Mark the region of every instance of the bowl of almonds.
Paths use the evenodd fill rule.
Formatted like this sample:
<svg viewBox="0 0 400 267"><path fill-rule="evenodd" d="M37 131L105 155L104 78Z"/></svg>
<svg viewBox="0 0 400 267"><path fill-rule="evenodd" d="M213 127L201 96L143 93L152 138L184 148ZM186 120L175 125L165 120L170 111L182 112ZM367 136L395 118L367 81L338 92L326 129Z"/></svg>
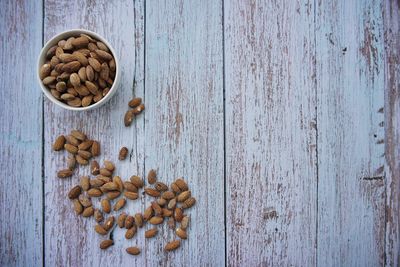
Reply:
<svg viewBox="0 0 400 267"><path fill-rule="evenodd" d="M120 78L120 70L117 57L111 45L101 36L91 31L80 29L76 29L63 32L55 36L48 41L39 54L37 77L43 93L54 103L66 109L80 111L93 109L99 107L108 101L113 95L117 89Z"/></svg>

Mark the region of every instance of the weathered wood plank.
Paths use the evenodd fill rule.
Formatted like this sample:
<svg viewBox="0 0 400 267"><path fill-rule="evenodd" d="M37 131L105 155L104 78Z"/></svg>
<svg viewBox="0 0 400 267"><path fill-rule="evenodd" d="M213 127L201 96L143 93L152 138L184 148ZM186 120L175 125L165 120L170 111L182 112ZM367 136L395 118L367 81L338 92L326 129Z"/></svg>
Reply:
<svg viewBox="0 0 400 267"><path fill-rule="evenodd" d="M385 136L382 109L384 105L384 39L381 1L319 1L316 10L316 35L318 118L318 159L319 173L318 196L318 241L317 262L318 266L376 266L384 264L385 217L385 193L384 142Z"/></svg>
<svg viewBox="0 0 400 267"><path fill-rule="evenodd" d="M0 188L0 266L41 266L43 245L42 240L42 138L42 97L39 87L36 82L36 57L41 49L42 41L42 3L37 1L2 1L0 5L0 60L1 64L0 95L1 102L0 121L0 167L1 171Z"/></svg>
<svg viewBox="0 0 400 267"><path fill-rule="evenodd" d="M223 132L222 35L222 1L176 1L146 1L146 51L145 84L146 106L145 121L146 157L145 162L146 172L153 168L158 170L160 179L169 183L181 175L188 181L192 192L198 201L197 205L188 211L192 221L188 234L188 240L182 242L181 248L172 254L163 251L166 242L176 237L173 231L164 226L156 239L149 240L146 262L150 266L223 266L225 261L224 224ZM146 197L146 205L153 199Z"/></svg>
<svg viewBox="0 0 400 267"><path fill-rule="evenodd" d="M63 161L67 155L63 153L55 153L51 151L51 143L58 134L66 133L75 128L82 129L89 137L100 140L102 147L102 155L97 159L100 163L106 158L117 162L117 169L116 173L126 180L135 173L142 175L144 153L144 117L140 116L133 126L126 129L123 125L123 116L127 108L127 102L134 94L143 98L143 60L144 8L143 1L119 1L118 4L108 1L60 1L46 0L45 5L45 41L58 32L71 28L86 28L102 35L113 45L120 60L122 71L122 78L120 87L117 93L109 103L97 110L79 113L62 110L46 100L45 107L45 154L46 166L45 173L46 179L45 218L45 260L47 266L123 266L142 265L144 261L144 255L133 257L125 252L126 246L136 244L143 246L143 231L134 240L127 242L124 237L124 231L117 229L114 233L115 245L106 251L101 251L98 246L102 238L93 231L94 219L84 219L75 215L72 209L72 204L66 197L67 192L74 184L78 183L78 176L89 174L88 168L81 168L78 174L71 179L63 180L56 178L55 172L66 165ZM118 162L117 157L120 146L126 146L132 151L132 159L124 162ZM125 211L133 213L142 210L143 203L130 201ZM137 86L133 93L133 82L135 76ZM98 202L94 201L98 208Z"/></svg>
<svg viewBox="0 0 400 267"><path fill-rule="evenodd" d="M385 1L383 17L384 17L386 55L384 68L385 72L385 156L387 161L386 176L386 262L387 266L400 266L400 163L400 70L400 3L397 1L389 1Z"/></svg>
<svg viewBox="0 0 400 267"><path fill-rule="evenodd" d="M316 192L317 179L316 156L316 121L314 33L314 12L313 1L225 1L224 14L225 36L226 128L227 232L227 260L229 266L313 266L316 262Z"/></svg>

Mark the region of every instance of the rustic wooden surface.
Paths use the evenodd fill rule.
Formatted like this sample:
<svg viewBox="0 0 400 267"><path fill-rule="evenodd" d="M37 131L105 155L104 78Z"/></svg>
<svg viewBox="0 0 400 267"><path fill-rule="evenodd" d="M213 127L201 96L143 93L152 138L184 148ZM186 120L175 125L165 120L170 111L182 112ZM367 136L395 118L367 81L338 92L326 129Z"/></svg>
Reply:
<svg viewBox="0 0 400 267"><path fill-rule="evenodd" d="M363 1L197 1L193 0L155 1L134 0L106 1L7 0L0 3L1 118L0 240L1 266L341 266L399 266L400 260L400 8L398 1L367 0ZM130 148L130 159L117 165L117 174L126 179L135 174L144 175L154 167L163 181L169 182L181 175L188 180L199 203L189 212L193 222L189 231L189 238L177 252L166 254L162 245L175 235L164 225L156 239L145 240L142 231L133 240L125 241L123 231L114 231L115 245L105 252L97 248L101 239L93 230L94 220L76 217L65 194L89 170L82 167L74 178L63 180L56 178L55 172L63 167L66 154L50 151L55 136L76 128L85 131L90 137L101 141L102 155L96 160L116 159L120 146ZM122 80L117 93L109 103L97 110L80 113L62 110L43 97L37 84L35 74L36 59L42 45L56 33L70 28L85 28L102 34L114 47L121 62ZM128 128L123 127L122 118L131 96L143 97L147 110ZM150 203L149 197L128 204L125 210L130 212L143 211ZM128 244L141 246L142 254L134 258L123 251Z"/></svg>

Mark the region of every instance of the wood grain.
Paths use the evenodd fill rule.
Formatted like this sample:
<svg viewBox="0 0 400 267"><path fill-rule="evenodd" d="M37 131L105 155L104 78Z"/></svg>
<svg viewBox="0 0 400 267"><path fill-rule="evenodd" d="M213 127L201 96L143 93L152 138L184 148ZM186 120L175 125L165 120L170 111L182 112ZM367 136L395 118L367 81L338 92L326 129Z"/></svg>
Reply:
<svg viewBox="0 0 400 267"><path fill-rule="evenodd" d="M382 111L384 104L384 44L382 10L381 1L319 1L316 10L316 33L318 120L318 168L319 172L318 195L318 238L317 265L322 266L383 266L385 259L385 197L384 138L384 115Z"/></svg>
<svg viewBox="0 0 400 267"><path fill-rule="evenodd" d="M386 266L399 266L400 262L400 163L400 89L400 27L400 3L397 1L385 1L383 14L384 20L385 48L385 63L384 68L385 74L385 156L387 161L386 172Z"/></svg>
<svg viewBox="0 0 400 267"><path fill-rule="evenodd" d="M2 1L0 5L0 89L0 122L0 168L1 172L0 187L0 266L41 266L43 261L42 254L43 247L42 238L42 150L42 97L40 89L36 82L36 73L31 70L36 68L36 57L41 49L42 23L41 25L42 3L37 1Z"/></svg>
<svg viewBox="0 0 400 267"><path fill-rule="evenodd" d="M146 149L145 167L147 172L152 168L156 169L161 180L169 183L181 175L185 178L198 202L196 206L188 211L192 222L188 232L188 240L183 241L180 250L169 254L163 251L166 242L176 237L170 229L163 227L156 240L151 240L147 248L146 266L223 266L225 262L224 225L223 111L222 26L222 1L190 1L176 0L174 1L146 1L145 84L146 98L145 129ZM148 206L152 199L147 197L146 203Z"/></svg>
<svg viewBox="0 0 400 267"><path fill-rule="evenodd" d="M313 3L305 1L274 1L270 2L246 1L225 1L224 5L225 45L226 136L227 240L227 262L229 266L312 266L316 264L316 193L317 187L316 133L315 61Z"/></svg>
<svg viewBox="0 0 400 267"><path fill-rule="evenodd" d="M134 174L142 175L144 150L144 116L139 116L133 126L126 129L123 125L123 115L128 108L127 104L133 95L144 97L143 78L143 60L144 10L143 1L119 1L117 5L109 1L57 1L47 0L45 4L44 36L46 41L58 32L71 28L84 28L95 31L106 38L115 49L121 65L122 77L120 87L112 100L100 109L92 111L79 113L63 110L46 100L45 107L45 157L46 161L45 176L46 180L45 189L46 194L45 203L46 207L45 214L45 260L47 266L115 266L141 265L144 260L144 254L137 257L133 257L124 251L128 244L143 246L143 233L134 241L126 243L123 230L117 229L114 232L115 245L106 251L101 251L98 246L102 238L93 231L94 218L86 219L76 216L72 209L72 204L66 197L67 192L74 184L78 183L78 177L89 173L88 168L80 168L78 173L71 179L61 180L55 177L56 171L65 165L64 160L67 154L51 152L50 147L55 137L59 134L66 133L75 128L83 130L89 137L101 141L102 153L97 160L101 163L105 158L117 162L116 174L120 175L123 179L127 179ZM118 153L121 146L127 146L131 153L131 159L123 162L118 162ZM132 213L137 212L143 209L143 203L130 201L125 211ZM134 90L134 76L137 85ZM98 202L94 201L98 208Z"/></svg>

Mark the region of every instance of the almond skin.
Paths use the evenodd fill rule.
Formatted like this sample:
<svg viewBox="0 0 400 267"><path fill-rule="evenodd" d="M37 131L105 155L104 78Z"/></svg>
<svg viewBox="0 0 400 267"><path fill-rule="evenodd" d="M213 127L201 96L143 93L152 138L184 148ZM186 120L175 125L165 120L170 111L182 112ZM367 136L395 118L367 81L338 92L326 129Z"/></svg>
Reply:
<svg viewBox="0 0 400 267"><path fill-rule="evenodd" d="M165 249L167 251L172 251L178 248L179 248L180 244L180 240L176 240L172 241L166 244Z"/></svg>
<svg viewBox="0 0 400 267"><path fill-rule="evenodd" d="M126 250L127 253L133 255L139 255L141 251L140 250L138 247L128 247Z"/></svg>
<svg viewBox="0 0 400 267"><path fill-rule="evenodd" d="M158 229L157 228L154 228L150 229L146 231L145 232L145 238L151 238L155 236L158 232Z"/></svg>
<svg viewBox="0 0 400 267"><path fill-rule="evenodd" d="M65 144L66 139L65 139L64 135L59 135L61 136L58 136L53 145L53 150L55 151L59 151L63 149Z"/></svg>
<svg viewBox="0 0 400 267"><path fill-rule="evenodd" d="M102 249L106 249L113 245L114 244L113 240L107 239L109 240L105 240L100 243L100 248Z"/></svg>

